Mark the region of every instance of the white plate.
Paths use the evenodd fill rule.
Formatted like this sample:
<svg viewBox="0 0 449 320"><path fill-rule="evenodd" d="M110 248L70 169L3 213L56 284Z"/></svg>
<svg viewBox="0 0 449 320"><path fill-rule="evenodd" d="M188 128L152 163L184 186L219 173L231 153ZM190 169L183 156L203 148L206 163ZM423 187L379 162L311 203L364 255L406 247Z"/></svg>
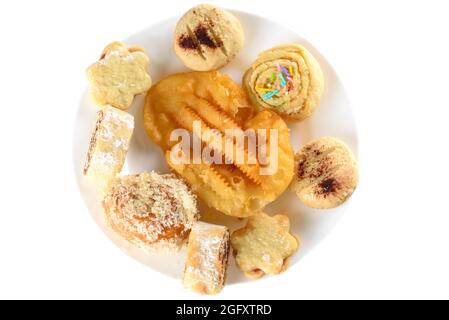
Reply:
<svg viewBox="0 0 449 320"><path fill-rule="evenodd" d="M318 60L324 72L326 84L324 96L319 106L311 118L301 123L290 124L292 143L295 151L312 139L321 136L335 136L346 142L357 155L357 131L351 107L346 93L335 71L319 51L298 34L270 20L243 12L233 11L242 23L245 34L245 46L237 58L220 71L229 75L239 84L244 71L253 61L259 52L278 44L294 42L304 45ZM129 255L153 269L171 277L181 278L185 256L185 249L179 255L169 256L150 255L132 246L105 227L102 217L100 199L91 186L83 179L82 170L95 117L98 108L91 100L87 89L81 99L76 121L73 145L75 172L80 191L89 211L97 224L113 242ZM305 207L291 191L287 190L279 199L268 206L265 211L272 214L283 213L289 215L292 225L292 232L302 239L302 248L289 261L290 267L286 272L291 273L300 272L295 265L315 246L322 241L339 220L347 207L348 202L335 209L329 210L316 210ZM137 45L143 47L151 58L150 73L154 83L173 73L188 71L177 58L172 48L172 37L178 17L173 17L157 23L138 33L133 35L123 42L129 45ZM136 173L146 170L155 170L161 172L168 172L168 168L159 148L148 139L143 127L142 114L143 96L138 96L129 111L136 117L135 129L123 173ZM234 284L246 280L235 264L231 255L227 284ZM214 222L228 224L233 228L244 223L228 216L214 216ZM100 42L98 47L99 53L105 43Z"/></svg>

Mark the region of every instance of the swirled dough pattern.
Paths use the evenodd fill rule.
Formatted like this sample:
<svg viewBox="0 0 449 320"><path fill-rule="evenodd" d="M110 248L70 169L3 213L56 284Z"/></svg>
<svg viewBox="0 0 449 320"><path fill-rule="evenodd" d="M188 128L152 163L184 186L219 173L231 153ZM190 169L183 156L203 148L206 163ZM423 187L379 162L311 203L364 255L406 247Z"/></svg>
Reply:
<svg viewBox="0 0 449 320"><path fill-rule="evenodd" d="M324 79L322 71L316 59L303 47L297 44L284 44L272 48L260 53L257 59L245 73L243 79L243 85L251 100L254 105L261 109L268 109L273 111L284 117L300 121L309 117L315 109L319 102L323 92L324 84Z"/></svg>

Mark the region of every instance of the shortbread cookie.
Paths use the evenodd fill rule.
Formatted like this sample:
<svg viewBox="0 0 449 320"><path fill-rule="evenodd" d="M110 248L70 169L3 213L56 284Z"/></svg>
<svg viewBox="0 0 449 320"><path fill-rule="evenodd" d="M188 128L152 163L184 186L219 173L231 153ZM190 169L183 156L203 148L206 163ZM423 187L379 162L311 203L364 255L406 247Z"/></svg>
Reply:
<svg viewBox="0 0 449 320"><path fill-rule="evenodd" d="M145 92L151 87L151 79L148 73L149 59L141 48L126 48L121 42L113 42L104 49L99 61L90 66L87 70L87 77L91 84L91 88L93 99L100 105L109 104L113 106L124 110L130 107L135 96Z"/></svg>
<svg viewBox="0 0 449 320"><path fill-rule="evenodd" d="M223 287L225 280L227 268L229 249L229 230L224 226L216 225L203 222L197 222L193 227L189 237L187 257L184 274L184 286L198 293L205 294L217 294Z"/></svg>
<svg viewBox="0 0 449 320"><path fill-rule="evenodd" d="M199 217L196 198L184 182L171 174L159 174L155 172L145 173L118 177L113 181L103 201L103 205L106 224L119 235L133 244L148 251L166 252L168 253L177 251L186 239L194 223Z"/></svg>
<svg viewBox="0 0 449 320"><path fill-rule="evenodd" d="M324 137L315 140L309 143L302 148L300 152L295 155L295 174L291 186L292 189L303 203L309 207L322 209L333 208L338 206L351 196L357 185L358 181L358 172L355 157L353 153L345 143L338 139L330 137Z"/></svg>
<svg viewBox="0 0 449 320"><path fill-rule="evenodd" d="M290 222L287 216L283 215L278 215L271 217L262 212L248 218L247 226L232 233L231 242L237 264L242 271L250 278L258 278L266 274L277 274L286 269L285 260L297 250L299 245L297 240L290 232Z"/></svg>
<svg viewBox="0 0 449 320"><path fill-rule="evenodd" d="M97 114L97 120L91 136L91 139L84 168L84 174L93 180L102 190L106 187L110 180L114 178L121 170L125 161L126 156L134 127L134 117L125 112L110 106L104 106Z"/></svg>
<svg viewBox="0 0 449 320"><path fill-rule="evenodd" d="M239 52L243 46L244 40L243 30L240 23L236 17L229 12L220 8L206 4L201 4L188 11L179 21L176 27L174 38L174 48L176 53L186 67L198 71L207 71L220 68L230 62Z"/></svg>
<svg viewBox="0 0 449 320"><path fill-rule="evenodd" d="M284 117L300 121L305 119L310 116L318 104L322 95L324 87L324 80L323 73L317 61L307 49L300 45L296 44L284 44L272 48L260 53L257 59L245 73L242 82L244 87L252 101L253 104L261 109L269 109Z"/></svg>

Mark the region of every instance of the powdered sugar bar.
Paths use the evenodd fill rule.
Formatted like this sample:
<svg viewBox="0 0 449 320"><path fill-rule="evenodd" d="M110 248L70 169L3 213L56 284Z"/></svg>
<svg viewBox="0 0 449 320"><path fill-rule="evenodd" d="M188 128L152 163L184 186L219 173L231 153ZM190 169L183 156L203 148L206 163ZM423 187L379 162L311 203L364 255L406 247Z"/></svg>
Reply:
<svg viewBox="0 0 449 320"><path fill-rule="evenodd" d="M108 185L109 181L117 175L121 170L125 161L126 155L133 131L134 127L134 116L108 105L102 108L97 114L97 120L92 134L90 143L84 168L84 175L93 179L102 190Z"/></svg>
<svg viewBox="0 0 449 320"><path fill-rule="evenodd" d="M229 230L224 226L215 225L203 222L196 222L192 229L189 239L187 258L184 275L184 286L198 293L205 294L216 294L220 292L224 284L225 280L228 260L229 248Z"/></svg>

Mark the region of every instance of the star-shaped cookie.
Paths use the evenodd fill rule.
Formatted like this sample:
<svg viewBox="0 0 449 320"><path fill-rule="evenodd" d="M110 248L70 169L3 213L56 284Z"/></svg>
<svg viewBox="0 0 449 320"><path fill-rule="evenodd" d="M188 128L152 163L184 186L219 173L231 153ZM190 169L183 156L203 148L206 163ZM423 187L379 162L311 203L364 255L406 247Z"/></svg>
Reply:
<svg viewBox="0 0 449 320"><path fill-rule="evenodd" d="M258 278L266 274L277 274L285 269L285 259L292 255L298 248L299 244L297 240L290 232L290 222L287 216L283 215L278 215L271 217L264 213L260 213L249 218L247 224L244 228L235 231L231 237L231 242L237 264L242 271L250 278Z"/></svg>
<svg viewBox="0 0 449 320"><path fill-rule="evenodd" d="M87 77L91 84L91 89L94 100L100 105L104 105L109 104L123 110L128 109L132 103L134 96L145 92L151 87L151 79L148 73L149 59L141 48L126 48L121 42L113 42L104 49L99 61L90 66L87 70Z"/></svg>

